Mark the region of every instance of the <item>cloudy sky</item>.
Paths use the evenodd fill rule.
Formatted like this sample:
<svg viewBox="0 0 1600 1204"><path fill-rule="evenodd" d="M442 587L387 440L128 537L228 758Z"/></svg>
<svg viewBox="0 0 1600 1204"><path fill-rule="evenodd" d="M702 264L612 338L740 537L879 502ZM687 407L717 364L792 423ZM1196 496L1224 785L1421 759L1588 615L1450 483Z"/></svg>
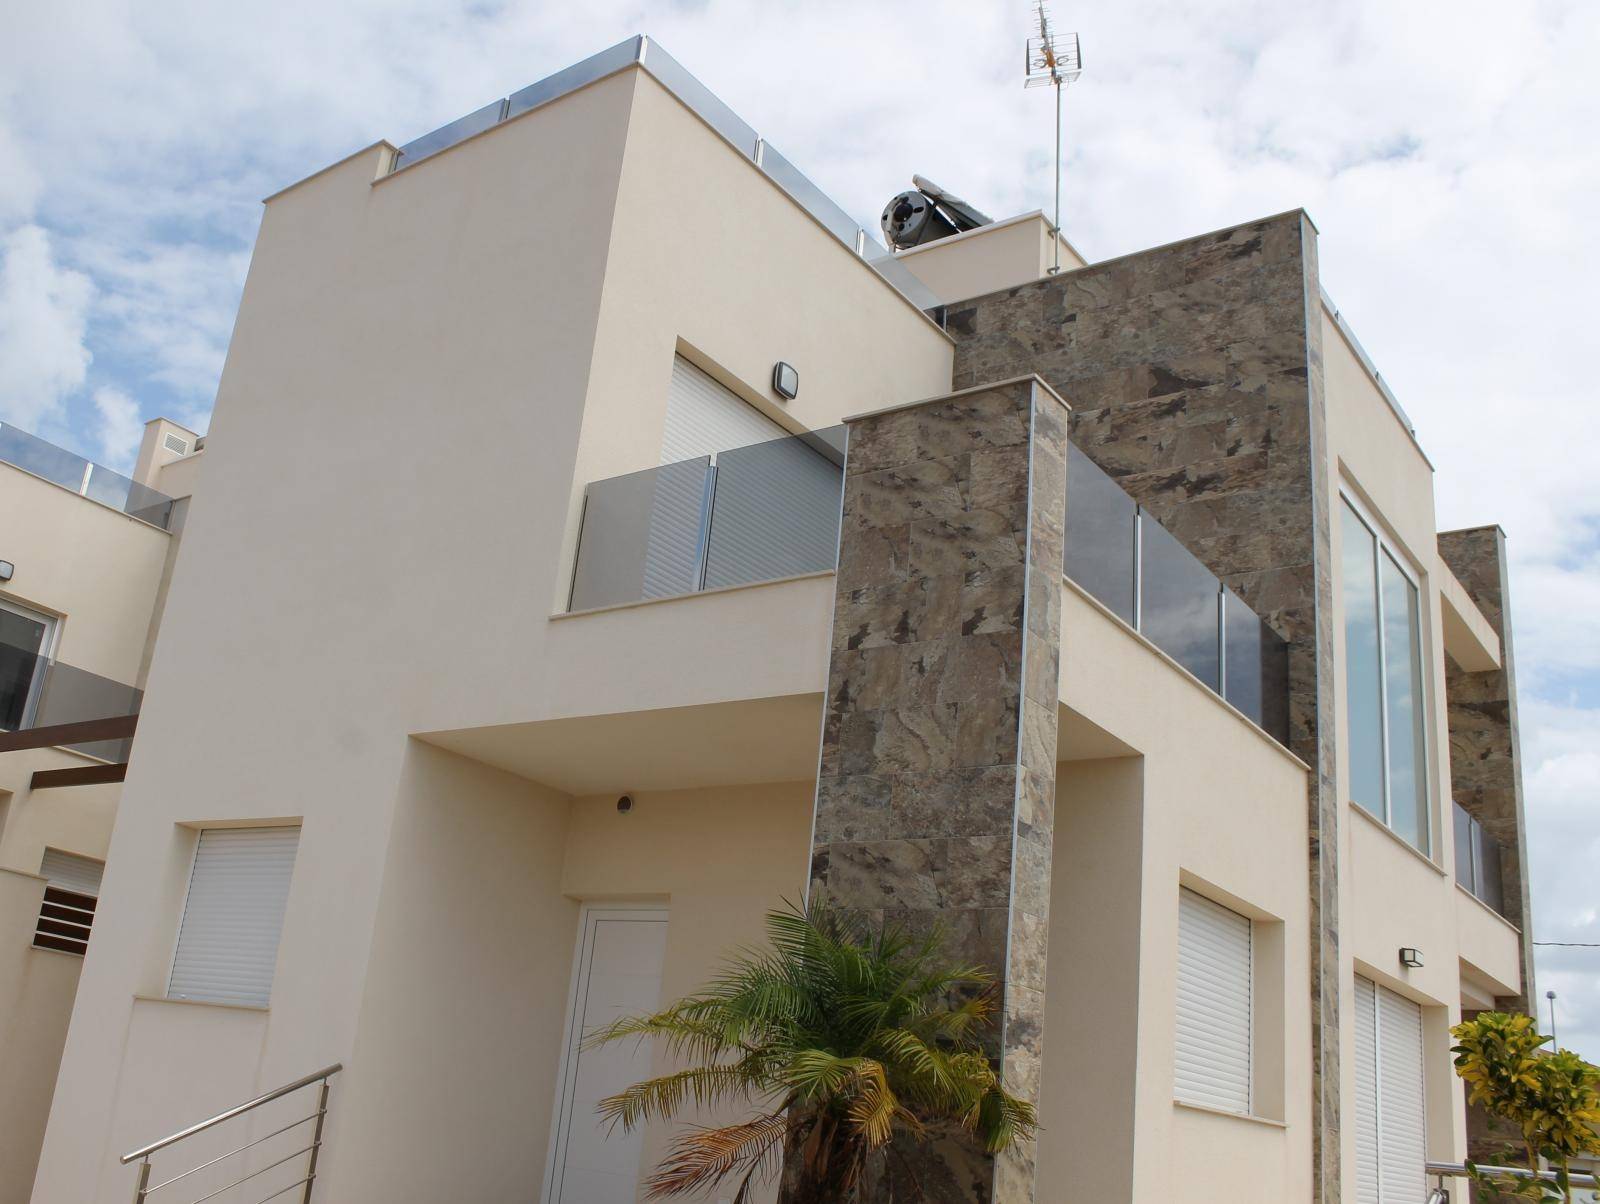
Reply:
<svg viewBox="0 0 1600 1204"><path fill-rule="evenodd" d="M1599 5L1583 0L1348 0L1316 5L1267 0L1056 0L1057 24L1083 33L1088 72L1068 96L1065 231L1092 261L1303 205L1320 225L1323 280L1411 415L1436 466L1441 528L1501 522L1515 561L1516 625L1538 940L1600 942L1600 814L1600 413L1584 349L1596 347L1590 287L1600 271L1593 203L1600 190ZM870 229L884 201L920 171L998 216L1049 205L1051 117L1048 96L1020 88L1025 0L859 0L450 4L432 0L276 0L275 4L102 0L58 4L0 3L0 416L116 467L130 466L142 421L159 414L205 429L264 195L383 136L400 143L638 31L653 36ZM1600 1060L1600 949L1541 947L1539 987L1558 990L1562 1041Z"/></svg>

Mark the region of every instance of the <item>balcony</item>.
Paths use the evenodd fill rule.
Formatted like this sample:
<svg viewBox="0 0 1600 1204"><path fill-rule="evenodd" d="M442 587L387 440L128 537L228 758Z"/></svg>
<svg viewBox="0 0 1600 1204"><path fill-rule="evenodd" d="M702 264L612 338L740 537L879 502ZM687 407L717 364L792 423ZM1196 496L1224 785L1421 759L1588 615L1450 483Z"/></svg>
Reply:
<svg viewBox="0 0 1600 1204"><path fill-rule="evenodd" d="M0 461L164 530L169 529L174 499L11 425L0 423Z"/></svg>
<svg viewBox="0 0 1600 1204"><path fill-rule="evenodd" d="M44 746L61 746L118 765L126 762L143 693L139 689L39 654L36 649L0 640L0 752Z"/></svg>
<svg viewBox="0 0 1600 1204"><path fill-rule="evenodd" d="M847 429L837 427L635 472L588 485L568 609L588 610L832 570L836 567ZM1065 575L1280 743L1288 741L1288 675L1286 642L1074 445L1068 448Z"/></svg>
<svg viewBox="0 0 1600 1204"><path fill-rule="evenodd" d="M1502 847L1465 808L1456 802L1453 807L1456 877L1458 885L1501 916L1505 915L1501 852Z"/></svg>

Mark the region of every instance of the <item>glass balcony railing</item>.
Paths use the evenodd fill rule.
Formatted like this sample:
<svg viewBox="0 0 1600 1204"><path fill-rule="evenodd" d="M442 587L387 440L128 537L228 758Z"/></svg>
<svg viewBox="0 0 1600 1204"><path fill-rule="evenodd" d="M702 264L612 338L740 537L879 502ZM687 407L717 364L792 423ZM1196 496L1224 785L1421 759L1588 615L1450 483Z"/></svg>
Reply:
<svg viewBox="0 0 1600 1204"><path fill-rule="evenodd" d="M1069 445L1064 574L1276 739L1288 744L1288 644L1075 445Z"/></svg>
<svg viewBox="0 0 1600 1204"><path fill-rule="evenodd" d="M39 654L29 648L0 641L0 731L19 731L135 715L140 710L142 690ZM126 761L131 742L130 737L70 745L77 751L112 762Z"/></svg>
<svg viewBox="0 0 1600 1204"><path fill-rule="evenodd" d="M830 570L835 566L842 495L844 426L767 442L658 467L591 484L587 489L570 609L580 610Z"/></svg>
<svg viewBox="0 0 1600 1204"><path fill-rule="evenodd" d="M569 608L583 610L830 570L836 566L846 428L838 427L665 465L588 485ZM1067 467L1066 575L1277 740L1288 742L1288 644L1073 444Z"/></svg>
<svg viewBox="0 0 1600 1204"><path fill-rule="evenodd" d="M168 529L174 499L131 479L10 425L0 423L0 460L81 495L163 529Z"/></svg>
<svg viewBox="0 0 1600 1204"><path fill-rule="evenodd" d="M1456 802L1453 806L1455 845L1456 882L1498 914L1504 915L1504 896L1502 874L1501 846L1465 808Z"/></svg>
<svg viewBox="0 0 1600 1204"><path fill-rule="evenodd" d="M756 167L827 230L921 310L939 307L940 299L858 223L658 44L643 36L635 36L401 146L393 158L392 170L409 167L504 121L562 97L636 63L643 67L670 93Z"/></svg>

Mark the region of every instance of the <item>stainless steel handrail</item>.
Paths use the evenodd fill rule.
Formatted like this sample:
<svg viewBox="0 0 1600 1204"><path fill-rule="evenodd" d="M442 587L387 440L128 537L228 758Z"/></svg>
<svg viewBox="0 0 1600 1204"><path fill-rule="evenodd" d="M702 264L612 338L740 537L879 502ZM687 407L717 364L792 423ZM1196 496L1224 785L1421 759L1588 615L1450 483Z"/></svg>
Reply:
<svg viewBox="0 0 1600 1204"><path fill-rule="evenodd" d="M170 1145L318 1081L328 1078L342 1070L342 1063L335 1064L301 1078L158 1141L122 1156L120 1162L125 1164L146 1156Z"/></svg>
<svg viewBox="0 0 1600 1204"><path fill-rule="evenodd" d="M310 1144L236 1180L200 1199L208 1200L302 1155L309 1155L304 1178L265 1197L269 1200L304 1186L303 1202L309 1203L315 1181L324 1125L328 1109L329 1079L343 1069L342 1063L335 1063L254 1098L244 1103L122 1156L121 1164L140 1161L139 1175L134 1194L134 1204L143 1204L150 1195L218 1162L242 1153L309 1121L316 1121ZM316 1111L265 1136L237 1147L155 1185L150 1185L151 1155L266 1104L318 1083L320 1087Z"/></svg>
<svg viewBox="0 0 1600 1204"><path fill-rule="evenodd" d="M1527 1168L1474 1164L1474 1169L1482 1174L1507 1176L1513 1178L1555 1180L1555 1171L1534 1171ZM1429 1161L1426 1165L1426 1174L1445 1177L1468 1177L1470 1173L1464 1164L1436 1162ZM1569 1184L1573 1186L1588 1187L1600 1186L1600 1179L1593 1175L1573 1172L1569 1176Z"/></svg>

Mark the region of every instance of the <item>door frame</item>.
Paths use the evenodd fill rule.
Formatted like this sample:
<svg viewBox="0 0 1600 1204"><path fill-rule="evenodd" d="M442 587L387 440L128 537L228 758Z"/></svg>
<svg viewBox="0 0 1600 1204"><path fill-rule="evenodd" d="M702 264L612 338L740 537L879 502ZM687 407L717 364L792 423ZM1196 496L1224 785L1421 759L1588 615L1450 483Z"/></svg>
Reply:
<svg viewBox="0 0 1600 1204"><path fill-rule="evenodd" d="M44 632L37 656L43 661L54 661L61 623L59 616L30 607L5 596L0 596L0 609L24 619L42 624ZM36 670L30 681L23 709L22 728L27 729L34 722L41 699L46 673Z"/></svg>
<svg viewBox="0 0 1600 1204"><path fill-rule="evenodd" d="M565 1162L558 1159L570 1129L570 1097L576 1086L576 1069L582 1041L581 1022L588 976L591 969L597 926L603 919L669 923L669 907L666 902L652 903L594 901L582 903L568 993L550 1136L540 1198L543 1204L555 1204L558 1174Z"/></svg>

